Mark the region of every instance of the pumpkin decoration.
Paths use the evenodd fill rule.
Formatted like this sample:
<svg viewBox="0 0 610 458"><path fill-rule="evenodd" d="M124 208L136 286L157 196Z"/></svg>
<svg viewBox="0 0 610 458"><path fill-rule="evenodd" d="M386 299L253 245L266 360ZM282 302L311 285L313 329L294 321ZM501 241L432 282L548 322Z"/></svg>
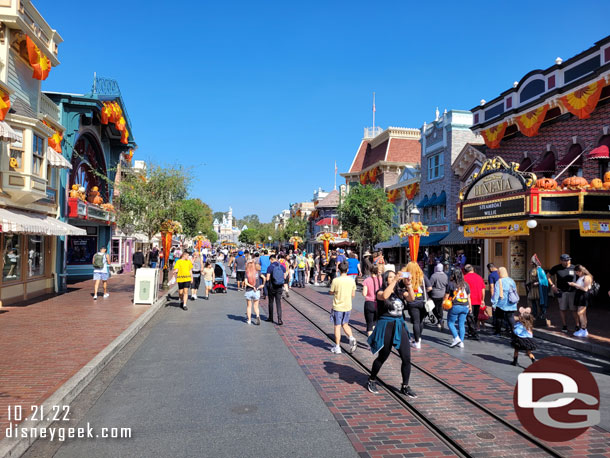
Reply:
<svg viewBox="0 0 610 458"><path fill-rule="evenodd" d="M95 187L94 185L88 195L87 201L91 203L96 205L100 205L104 202L102 198L99 194L99 189L96 185Z"/></svg>
<svg viewBox="0 0 610 458"><path fill-rule="evenodd" d="M603 183L601 179L597 178L596 178L592 180L591 180L590 184L591 188L598 190L603 189Z"/></svg>
<svg viewBox="0 0 610 458"><path fill-rule="evenodd" d="M78 184L73 184L71 187L70 194L68 195L72 198L79 198L79 188Z"/></svg>
<svg viewBox="0 0 610 458"><path fill-rule="evenodd" d="M451 299L447 299L442 302L442 306L444 310L450 310L453 306L453 302Z"/></svg>
<svg viewBox="0 0 610 458"><path fill-rule="evenodd" d="M86 201L85 187L81 186L79 186L78 189L78 198L84 202Z"/></svg>
<svg viewBox="0 0 610 458"><path fill-rule="evenodd" d="M588 182L585 178L577 176L573 176L563 180L562 185L563 189L578 190L583 190L589 186Z"/></svg>
<svg viewBox="0 0 610 458"><path fill-rule="evenodd" d="M16 158L15 157L11 157L9 163L10 167L14 169L18 168L18 162Z"/></svg>
<svg viewBox="0 0 610 458"><path fill-rule="evenodd" d="M541 189L549 190L553 190L557 189L558 184L556 180L551 178L541 178L536 181L535 187Z"/></svg>
<svg viewBox="0 0 610 458"><path fill-rule="evenodd" d="M604 182L603 185L603 189L606 190L610 190L610 181L606 182Z"/></svg>
<svg viewBox="0 0 610 458"><path fill-rule="evenodd" d="M606 171L608 172L605 172L603 176L603 180L605 183L610 182L610 171Z"/></svg>

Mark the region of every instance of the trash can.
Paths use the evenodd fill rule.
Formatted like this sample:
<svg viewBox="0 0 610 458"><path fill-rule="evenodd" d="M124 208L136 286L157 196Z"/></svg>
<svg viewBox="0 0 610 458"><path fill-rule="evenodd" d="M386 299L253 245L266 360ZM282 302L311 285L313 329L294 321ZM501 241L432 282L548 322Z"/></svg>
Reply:
<svg viewBox="0 0 610 458"><path fill-rule="evenodd" d="M159 270L151 268L137 268L134 289L134 304L152 304L156 301L158 296Z"/></svg>

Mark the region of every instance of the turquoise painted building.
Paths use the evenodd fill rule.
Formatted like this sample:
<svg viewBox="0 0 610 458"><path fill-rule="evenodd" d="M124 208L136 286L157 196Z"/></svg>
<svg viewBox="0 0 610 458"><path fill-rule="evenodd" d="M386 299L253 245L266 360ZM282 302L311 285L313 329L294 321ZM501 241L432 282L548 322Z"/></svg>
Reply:
<svg viewBox="0 0 610 458"><path fill-rule="evenodd" d="M124 165L128 159L129 151L136 148L128 115L117 82L106 78L95 77L91 93L81 95L68 93L44 92L60 109L60 121L65 129L62 145L62 154L72 165L72 170L62 170L59 179L58 201L61 220L86 230L86 235L59 237L57 243L57 272L61 272L63 288L68 283L92 278L92 258L96 251L105 246L112 255L113 251L113 234L115 230L115 213L93 202L96 187L104 203L112 203L115 192L115 182L121 161ZM104 118L105 101L119 107L122 114L120 123ZM78 198L73 187L83 191L87 201ZM127 133L119 128L123 125Z"/></svg>

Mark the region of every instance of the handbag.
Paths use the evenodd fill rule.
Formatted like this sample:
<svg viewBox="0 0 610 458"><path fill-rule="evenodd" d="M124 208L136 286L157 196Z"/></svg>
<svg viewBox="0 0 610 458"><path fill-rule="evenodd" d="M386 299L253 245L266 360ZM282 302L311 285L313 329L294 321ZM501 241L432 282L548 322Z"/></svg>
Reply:
<svg viewBox="0 0 610 458"><path fill-rule="evenodd" d="M487 306L482 305L479 311L477 319L479 321L487 321L490 317L487 313Z"/></svg>
<svg viewBox="0 0 610 458"><path fill-rule="evenodd" d="M431 313L435 308L435 304L433 300L428 297L425 284L425 280L424 282L423 289L424 290L425 304L424 306L427 313Z"/></svg>

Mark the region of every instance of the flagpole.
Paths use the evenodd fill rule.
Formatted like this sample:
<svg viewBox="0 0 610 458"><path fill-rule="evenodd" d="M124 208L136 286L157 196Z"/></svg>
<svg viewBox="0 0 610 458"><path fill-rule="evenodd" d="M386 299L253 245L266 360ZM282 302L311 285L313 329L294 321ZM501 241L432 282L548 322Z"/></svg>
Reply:
<svg viewBox="0 0 610 458"><path fill-rule="evenodd" d="M335 161L334 178L334 190L338 189L337 188L336 182L337 176L337 170L336 159Z"/></svg>
<svg viewBox="0 0 610 458"><path fill-rule="evenodd" d="M373 136L375 133L375 116L376 112L375 101L375 92L373 92Z"/></svg>

